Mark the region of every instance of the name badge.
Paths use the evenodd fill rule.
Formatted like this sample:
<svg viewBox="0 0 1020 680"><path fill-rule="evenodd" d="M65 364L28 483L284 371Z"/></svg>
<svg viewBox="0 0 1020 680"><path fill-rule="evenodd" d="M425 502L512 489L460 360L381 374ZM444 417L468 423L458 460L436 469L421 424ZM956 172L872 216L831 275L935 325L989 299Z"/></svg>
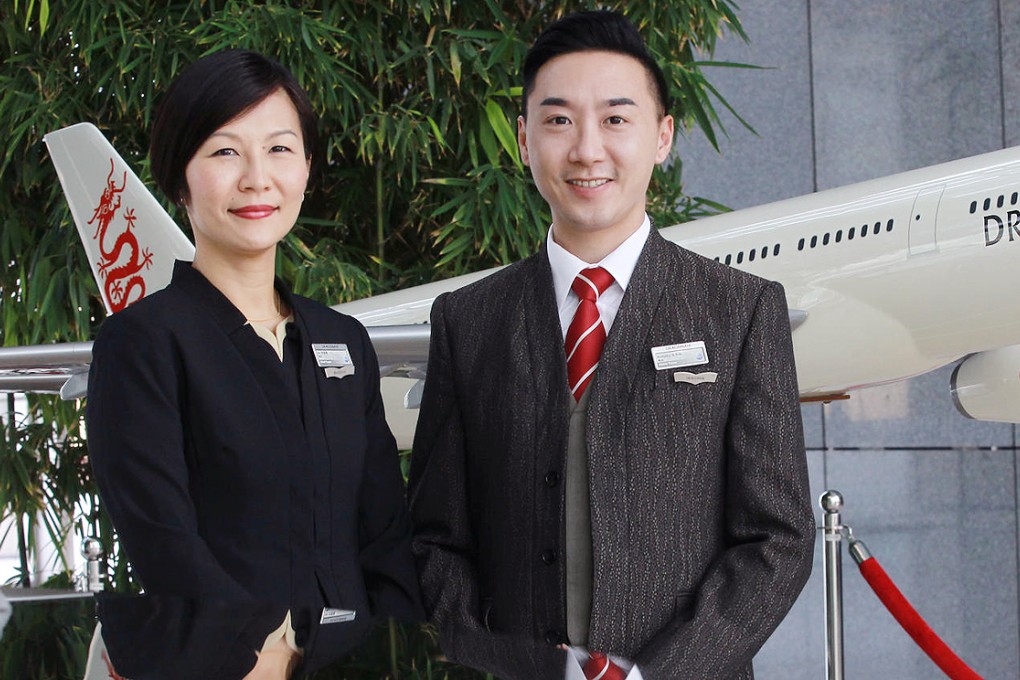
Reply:
<svg viewBox="0 0 1020 680"><path fill-rule="evenodd" d="M322 611L320 619L320 625L353 621L356 617L356 611L325 607Z"/></svg>
<svg viewBox="0 0 1020 680"><path fill-rule="evenodd" d="M656 370L663 370L693 366L705 364L709 361L704 340L686 343L655 347L650 350Z"/></svg>
<svg viewBox="0 0 1020 680"><path fill-rule="evenodd" d="M321 368L331 367L354 366L346 343L326 344L316 344L312 343L311 347L318 366Z"/></svg>
<svg viewBox="0 0 1020 680"><path fill-rule="evenodd" d="M342 378L355 374L355 368L346 343L318 344L312 343L311 347L317 364L323 370L326 378Z"/></svg>

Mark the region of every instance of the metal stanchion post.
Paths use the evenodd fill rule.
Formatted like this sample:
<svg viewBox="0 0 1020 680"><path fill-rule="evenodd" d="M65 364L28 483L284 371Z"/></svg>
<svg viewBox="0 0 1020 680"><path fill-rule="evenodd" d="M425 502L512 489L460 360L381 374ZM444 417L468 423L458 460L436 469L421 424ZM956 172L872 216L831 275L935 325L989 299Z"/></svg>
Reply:
<svg viewBox="0 0 1020 680"><path fill-rule="evenodd" d="M840 511L843 505L843 497L838 491L828 490L820 498L819 503L825 513L823 526L824 548L823 555L826 637L827 680L844 680L842 593L842 571L841 552L842 530Z"/></svg>
<svg viewBox="0 0 1020 680"><path fill-rule="evenodd" d="M82 555L87 559L86 568L86 590L89 592L101 592L104 588L100 577L99 568L99 561L103 553L101 541L93 537L89 537L84 540L82 547Z"/></svg>

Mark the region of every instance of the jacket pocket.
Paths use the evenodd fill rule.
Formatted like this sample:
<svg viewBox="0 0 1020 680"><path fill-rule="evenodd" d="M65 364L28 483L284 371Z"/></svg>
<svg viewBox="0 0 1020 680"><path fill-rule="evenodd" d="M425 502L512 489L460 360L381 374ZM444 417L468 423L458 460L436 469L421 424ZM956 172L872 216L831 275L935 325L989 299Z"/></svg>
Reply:
<svg viewBox="0 0 1020 680"><path fill-rule="evenodd" d="M688 621L692 619L694 614L695 594L691 592L681 592L674 597L673 612L673 619L683 621Z"/></svg>

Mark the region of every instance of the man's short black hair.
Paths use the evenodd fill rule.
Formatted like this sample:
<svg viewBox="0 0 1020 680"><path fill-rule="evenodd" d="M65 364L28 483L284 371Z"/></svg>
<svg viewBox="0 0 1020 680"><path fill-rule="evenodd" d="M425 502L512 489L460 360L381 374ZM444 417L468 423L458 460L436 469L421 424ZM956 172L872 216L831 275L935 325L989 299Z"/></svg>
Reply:
<svg viewBox="0 0 1020 680"><path fill-rule="evenodd" d="M526 55L523 72L523 116L527 116L527 99L534 88L535 80L541 67L553 58L567 54L586 51L604 51L622 54L635 58L644 66L654 85L660 107L660 117L669 111L670 101L666 80L662 70L656 62L633 24L621 14L613 11L600 10L574 13L561 18L546 28Z"/></svg>
<svg viewBox="0 0 1020 680"><path fill-rule="evenodd" d="M285 91L295 107L300 123L305 155L310 161L318 144L317 119L307 95L289 70L274 60L250 50L230 49L208 55L189 65L172 84L164 96L151 131L150 144L151 171L159 187L176 205L184 205L189 197L185 173L188 163L206 139L225 124L250 110L278 90Z"/></svg>

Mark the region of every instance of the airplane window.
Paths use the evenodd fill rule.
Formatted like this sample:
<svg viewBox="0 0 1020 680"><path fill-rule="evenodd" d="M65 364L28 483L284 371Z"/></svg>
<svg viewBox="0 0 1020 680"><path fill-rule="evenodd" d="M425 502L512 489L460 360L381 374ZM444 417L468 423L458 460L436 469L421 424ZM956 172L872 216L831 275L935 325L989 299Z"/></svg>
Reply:
<svg viewBox="0 0 1020 680"><path fill-rule="evenodd" d="M862 238L867 236L868 230L868 225L862 225L861 232L861 236Z"/></svg>
<svg viewBox="0 0 1020 680"><path fill-rule="evenodd" d="M830 233L825 233L823 237L823 242L822 240L823 246L829 244L830 237Z"/></svg>
<svg viewBox="0 0 1020 680"><path fill-rule="evenodd" d="M984 201L983 205L983 209L987 212L990 208L991 204L990 198L986 198Z"/></svg>
<svg viewBox="0 0 1020 680"><path fill-rule="evenodd" d="M715 258L714 256L714 261L719 262L720 262L720 258L721 257L717 256Z"/></svg>
<svg viewBox="0 0 1020 680"><path fill-rule="evenodd" d="M1018 192L1013 192L1011 198L1011 205L1016 205L1018 201Z"/></svg>
<svg viewBox="0 0 1020 680"><path fill-rule="evenodd" d="M815 235L811 237L810 245L811 249L816 247L818 238L817 235Z"/></svg>
<svg viewBox="0 0 1020 680"><path fill-rule="evenodd" d="M778 256L780 251L780 246L781 245L777 244L774 247L773 252L773 256ZM801 242L802 244L803 242L803 238Z"/></svg>
<svg viewBox="0 0 1020 680"><path fill-rule="evenodd" d="M805 240L806 239L802 238L799 240L798 247L798 251L802 251L804 249L805 245Z"/></svg>
<svg viewBox="0 0 1020 680"><path fill-rule="evenodd" d="M970 205L970 213L973 214L976 212L977 208L977 201L972 201ZM1016 194L1014 194L1015 198Z"/></svg>
<svg viewBox="0 0 1020 680"><path fill-rule="evenodd" d="M743 253L742 251L737 254L736 264L741 264L743 260Z"/></svg>
<svg viewBox="0 0 1020 680"><path fill-rule="evenodd" d="M1002 195L998 196L997 205L998 208L1002 208L1004 204L1004 198L1006 198Z"/></svg>
<svg viewBox="0 0 1020 680"><path fill-rule="evenodd" d="M880 222L875 222L873 230L873 234L877 235L880 232L881 224Z"/></svg>
<svg viewBox="0 0 1020 680"><path fill-rule="evenodd" d="M835 242L838 243L842 240L842 230L837 230L835 238Z"/></svg>
<svg viewBox="0 0 1020 680"><path fill-rule="evenodd" d="M761 252L761 257L764 258L767 256L768 252L768 246L763 246Z"/></svg>
<svg viewBox="0 0 1020 680"><path fill-rule="evenodd" d="M753 262L755 260L756 254L757 253L756 249L754 249L750 251L749 250L749 254L748 258L749 262Z"/></svg>
<svg viewBox="0 0 1020 680"><path fill-rule="evenodd" d="M727 254L725 257L725 262L726 266L731 264L732 256L731 254Z"/></svg>
<svg viewBox="0 0 1020 680"><path fill-rule="evenodd" d="M855 236L856 228L854 227L848 231L848 235L847 236L848 240L853 240Z"/></svg>
<svg viewBox="0 0 1020 680"><path fill-rule="evenodd" d="M893 229L894 224L894 220L890 218L887 223L886 227L886 231L890 233Z"/></svg>

